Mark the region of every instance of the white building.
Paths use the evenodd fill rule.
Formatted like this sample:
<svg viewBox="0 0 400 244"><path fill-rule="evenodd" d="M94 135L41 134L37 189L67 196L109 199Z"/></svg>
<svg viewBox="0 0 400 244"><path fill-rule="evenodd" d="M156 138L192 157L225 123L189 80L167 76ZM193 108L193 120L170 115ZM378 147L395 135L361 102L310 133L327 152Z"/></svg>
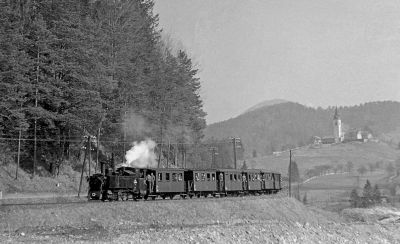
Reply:
<svg viewBox="0 0 400 244"><path fill-rule="evenodd" d="M342 126L340 115L339 115L337 107L336 107L334 116L333 121L333 126L335 142L338 143L343 141L343 137Z"/></svg>

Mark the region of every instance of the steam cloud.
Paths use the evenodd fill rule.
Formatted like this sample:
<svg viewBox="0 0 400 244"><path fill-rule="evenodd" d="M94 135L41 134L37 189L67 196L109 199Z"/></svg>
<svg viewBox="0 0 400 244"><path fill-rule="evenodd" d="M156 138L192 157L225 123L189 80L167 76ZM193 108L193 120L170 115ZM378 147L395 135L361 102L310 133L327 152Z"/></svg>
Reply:
<svg viewBox="0 0 400 244"><path fill-rule="evenodd" d="M132 148L128 151L127 152L125 156L126 162L121 166L130 167L140 168L153 167L157 167L157 165L156 156L154 152L154 148L156 147L156 143L150 139L145 139L147 140L139 142L134 142Z"/></svg>

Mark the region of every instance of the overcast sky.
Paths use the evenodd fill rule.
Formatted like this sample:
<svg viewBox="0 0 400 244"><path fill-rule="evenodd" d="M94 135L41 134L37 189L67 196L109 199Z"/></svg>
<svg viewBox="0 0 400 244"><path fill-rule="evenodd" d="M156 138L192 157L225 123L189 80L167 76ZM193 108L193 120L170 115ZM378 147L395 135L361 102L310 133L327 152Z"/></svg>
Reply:
<svg viewBox="0 0 400 244"><path fill-rule="evenodd" d="M155 13L159 14L161 28L175 39L180 41L191 56L199 64L202 88L201 92L208 123L229 119L236 116L248 108L265 100L280 98L301 103L309 106L352 105L370 101L389 100L400 100L400 1L395 0L235 0L156 0Z"/></svg>

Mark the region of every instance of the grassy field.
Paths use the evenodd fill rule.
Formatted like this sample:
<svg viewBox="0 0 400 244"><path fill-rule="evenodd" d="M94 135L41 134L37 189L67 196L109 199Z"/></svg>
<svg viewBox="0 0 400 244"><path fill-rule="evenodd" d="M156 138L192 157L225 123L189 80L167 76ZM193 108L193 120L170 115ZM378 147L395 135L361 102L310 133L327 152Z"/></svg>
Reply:
<svg viewBox="0 0 400 244"><path fill-rule="evenodd" d="M369 180L373 187L376 183L383 194L389 181L389 175L384 170L377 170L361 176L353 173L334 174L316 177L297 186L297 182L292 185L293 191L296 195L299 191L301 199L302 199L306 193L308 204L326 209L338 211L350 206L349 198L351 190L356 189L361 193L366 181Z"/></svg>
<svg viewBox="0 0 400 244"><path fill-rule="evenodd" d="M386 163L393 162L400 157L400 151L382 142L369 142L365 143L353 142L351 143L347 143L323 146L322 148L303 148L292 152L292 158L298 165L301 177L303 177L306 171L318 165L329 165L333 167L337 166L339 164L345 165L348 161L351 161L356 169L362 165L366 166L370 163L375 163L378 161L383 161L385 166ZM286 175L288 171L289 159L289 152L285 152L277 156L273 155L249 159L245 160L250 168L264 168L280 172Z"/></svg>
<svg viewBox="0 0 400 244"><path fill-rule="evenodd" d="M122 202L105 203L99 202L62 205L22 206L0 206L0 242L13 243L19 242L28 243L69 243L73 242L138 243L395 243L400 241L400 235L395 231L398 227L392 224L388 225L353 223L343 219L339 215L311 207L305 206L292 198L283 197L278 194L273 196L260 196L182 200L154 201Z"/></svg>

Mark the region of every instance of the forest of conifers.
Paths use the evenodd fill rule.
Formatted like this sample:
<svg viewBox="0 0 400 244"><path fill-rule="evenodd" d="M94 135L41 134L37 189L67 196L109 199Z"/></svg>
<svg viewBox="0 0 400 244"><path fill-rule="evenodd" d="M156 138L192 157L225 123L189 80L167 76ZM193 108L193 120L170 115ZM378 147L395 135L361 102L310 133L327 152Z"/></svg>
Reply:
<svg viewBox="0 0 400 244"><path fill-rule="evenodd" d="M168 148L168 156L172 151L176 153L171 160L177 160L180 151L186 150L184 145L194 145L199 142L206 124L199 94L200 84L196 69L187 54L181 50L174 50L162 38L157 15L152 13L154 2L149 0L2 0L0 17L0 126L2 155L7 155L8 160L15 161L20 141L21 166L31 171L36 151L37 164L48 166L51 172L53 162L62 162L73 157L80 158L84 147L85 135L99 137L102 153L114 151L120 161L133 142L149 138ZM191 146L192 157L199 157Z"/></svg>

